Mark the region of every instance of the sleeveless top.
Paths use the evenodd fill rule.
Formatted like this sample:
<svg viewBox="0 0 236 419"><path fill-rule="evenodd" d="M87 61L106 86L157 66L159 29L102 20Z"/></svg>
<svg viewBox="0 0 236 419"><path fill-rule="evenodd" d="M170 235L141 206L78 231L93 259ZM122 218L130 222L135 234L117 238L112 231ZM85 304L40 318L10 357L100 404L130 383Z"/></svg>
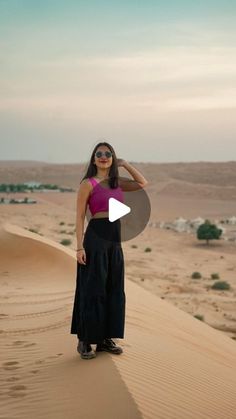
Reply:
<svg viewBox="0 0 236 419"><path fill-rule="evenodd" d="M100 212L107 211L108 213L109 207L109 198L114 198L123 203L124 201L124 196L121 187L114 188L114 189L110 188L106 188L100 185L100 183L93 178L91 177L92 178L88 178L88 179L93 186L93 189L89 197L88 202L89 208L92 215L92 217L95 213Z"/></svg>

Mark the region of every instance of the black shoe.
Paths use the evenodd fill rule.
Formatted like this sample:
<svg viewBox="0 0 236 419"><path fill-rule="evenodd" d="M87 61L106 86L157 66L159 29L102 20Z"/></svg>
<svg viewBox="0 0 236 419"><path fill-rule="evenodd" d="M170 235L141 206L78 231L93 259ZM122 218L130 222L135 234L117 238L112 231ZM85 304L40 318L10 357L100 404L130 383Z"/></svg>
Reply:
<svg viewBox="0 0 236 419"><path fill-rule="evenodd" d="M105 351L116 354L120 354L124 351L123 350L121 347L117 346L115 342L110 338L105 338L103 342L97 344L96 350L97 352L101 351Z"/></svg>
<svg viewBox="0 0 236 419"><path fill-rule="evenodd" d="M96 354L94 350L92 349L91 344L87 343L83 341L79 341L77 348L77 350L80 354L82 359L88 359L95 358L96 356Z"/></svg>

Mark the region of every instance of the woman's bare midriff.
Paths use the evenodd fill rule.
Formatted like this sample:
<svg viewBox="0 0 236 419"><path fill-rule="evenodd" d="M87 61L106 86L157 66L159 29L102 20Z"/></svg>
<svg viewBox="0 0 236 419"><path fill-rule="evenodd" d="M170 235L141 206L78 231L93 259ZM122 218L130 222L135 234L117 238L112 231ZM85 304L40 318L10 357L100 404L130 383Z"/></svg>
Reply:
<svg viewBox="0 0 236 419"><path fill-rule="evenodd" d="M98 218L109 217L109 212L108 211L106 212L98 212L91 217L92 218Z"/></svg>

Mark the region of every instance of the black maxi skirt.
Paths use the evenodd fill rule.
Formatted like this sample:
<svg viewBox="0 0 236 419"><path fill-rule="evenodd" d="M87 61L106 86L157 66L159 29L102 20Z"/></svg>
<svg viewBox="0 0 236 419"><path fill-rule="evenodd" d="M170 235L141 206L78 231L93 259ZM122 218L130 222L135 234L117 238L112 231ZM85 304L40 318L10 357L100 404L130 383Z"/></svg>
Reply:
<svg viewBox="0 0 236 419"><path fill-rule="evenodd" d="M76 285L71 325L71 334L76 334L80 340L93 344L100 342L105 338L124 338L125 314L126 298L124 288L124 263L123 250L121 246L121 226L120 219L110 223L109 218L91 218L86 229L84 237L83 244L86 254L86 265L80 264L77 260L77 268Z"/></svg>

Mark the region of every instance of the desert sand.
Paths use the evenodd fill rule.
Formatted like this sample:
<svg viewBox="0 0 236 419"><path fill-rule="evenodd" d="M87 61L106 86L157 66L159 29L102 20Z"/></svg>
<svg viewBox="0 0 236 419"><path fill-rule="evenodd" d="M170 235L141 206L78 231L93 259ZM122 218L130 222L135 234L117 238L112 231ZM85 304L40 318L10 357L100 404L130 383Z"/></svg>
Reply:
<svg viewBox="0 0 236 419"><path fill-rule="evenodd" d="M76 261L75 256L75 193L59 194L31 194L37 201L36 205L0 205L0 307L1 382L0 387L1 419L62 418L161 418L186 419L235 418L236 404L236 341L236 315L235 311L236 291L236 243L222 240L207 246L198 242L193 234L179 233L158 228L147 227L138 237L123 243L126 271L126 316L125 339L115 339L125 352L119 356L101 352L93 360L82 360L76 350L77 336L69 334L75 286ZM185 165L175 167L160 178L160 183L152 182L158 171L149 165L143 166L143 173L150 179L149 192L152 203L151 221L168 221L178 216L189 217L225 217L236 214L235 179L229 180L229 174L234 172L231 161L218 178L216 169L212 167L212 177L207 172L208 182L193 176L200 168L191 167L191 178ZM211 290L211 272L219 272L221 277L232 285L229 291ZM25 180L38 180L44 171L41 166L34 166L34 178L32 179L33 166L24 165ZM13 182L11 169L2 167L2 182ZM75 186L69 179L78 176L72 166L63 184L67 186ZM196 270L203 274L202 280L191 279L191 273ZM68 247L60 244L61 238L71 238L71 243ZM22 176L22 168L14 165L15 175ZM48 181L52 181L50 173L56 178L55 169L50 168ZM227 174L228 188L220 184ZM204 315L204 322L194 318L196 314ZM61 184L64 176L57 171L58 178ZM152 252L143 252L148 245ZM22 198L26 194L11 194ZM173 175L178 170L178 179Z"/></svg>

